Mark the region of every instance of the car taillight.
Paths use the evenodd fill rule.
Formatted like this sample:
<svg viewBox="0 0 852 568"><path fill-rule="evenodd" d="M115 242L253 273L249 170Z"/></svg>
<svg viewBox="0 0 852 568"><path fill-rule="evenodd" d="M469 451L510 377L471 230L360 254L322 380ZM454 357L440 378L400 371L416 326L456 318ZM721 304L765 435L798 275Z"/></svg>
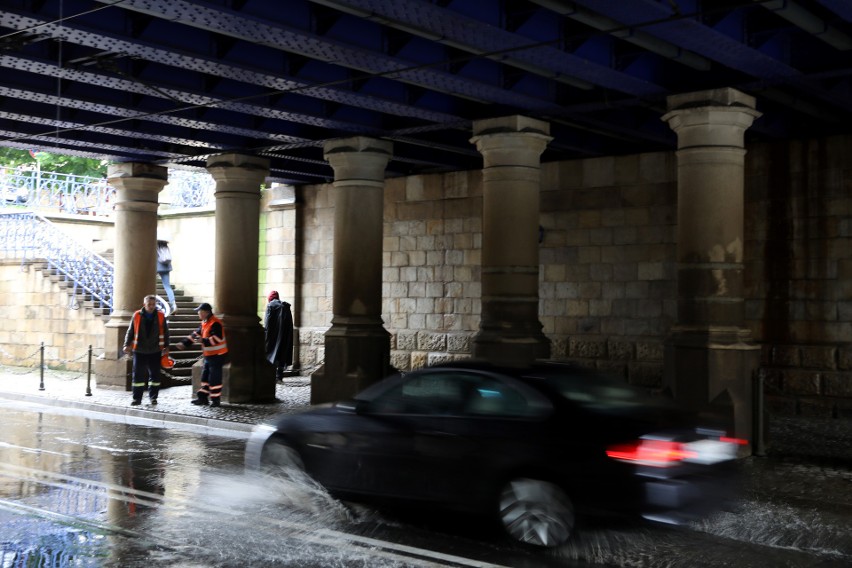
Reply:
<svg viewBox="0 0 852 568"><path fill-rule="evenodd" d="M607 456L617 460L655 467L668 467L673 466L684 460L696 457L696 453L687 449L682 443L666 440L641 439L634 442L612 446L606 450Z"/></svg>

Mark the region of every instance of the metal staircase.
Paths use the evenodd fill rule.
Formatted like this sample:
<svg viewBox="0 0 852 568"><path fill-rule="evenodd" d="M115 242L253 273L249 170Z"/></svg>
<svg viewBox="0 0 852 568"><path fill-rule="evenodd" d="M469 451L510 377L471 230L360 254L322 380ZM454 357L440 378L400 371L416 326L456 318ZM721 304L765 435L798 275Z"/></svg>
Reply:
<svg viewBox="0 0 852 568"><path fill-rule="evenodd" d="M197 305L194 298L185 294L183 290L173 287L177 310L169 315L168 319L171 345L173 346L188 335L200 325L200 321L194 309ZM170 371L164 371L165 378L163 387L181 384L189 384L191 380L192 365L203 354L200 345L194 344L184 350L170 349L170 355L176 364ZM158 277L156 293L159 297L166 298L166 292Z"/></svg>

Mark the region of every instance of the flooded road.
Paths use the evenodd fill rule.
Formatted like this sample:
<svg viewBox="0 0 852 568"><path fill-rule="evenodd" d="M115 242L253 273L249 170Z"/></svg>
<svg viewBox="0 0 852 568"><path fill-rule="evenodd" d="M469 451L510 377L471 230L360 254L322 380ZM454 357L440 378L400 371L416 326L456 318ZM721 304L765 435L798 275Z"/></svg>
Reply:
<svg viewBox="0 0 852 568"><path fill-rule="evenodd" d="M171 427L161 428L104 421L76 413L0 401L3 422L0 439L0 567L25 566L148 566L215 567L278 566L308 567L509 566L515 567L598 566L685 567L689 566L788 567L849 566L852 559L852 474L842 468L754 459L742 461L747 488L737 508L690 527L621 523L589 524L571 544L548 552L515 546L464 519L411 516L400 520L364 507L351 507L336 501L308 479L243 473L242 465L245 437L240 433Z"/></svg>

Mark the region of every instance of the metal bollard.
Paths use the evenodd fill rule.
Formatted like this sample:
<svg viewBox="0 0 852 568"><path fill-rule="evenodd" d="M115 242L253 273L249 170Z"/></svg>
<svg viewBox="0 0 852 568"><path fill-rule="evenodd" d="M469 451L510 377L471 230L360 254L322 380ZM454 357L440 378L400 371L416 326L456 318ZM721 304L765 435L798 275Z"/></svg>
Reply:
<svg viewBox="0 0 852 568"><path fill-rule="evenodd" d="M753 379L753 440L752 451L753 455L762 457L766 455L766 423L764 393L764 377L760 372L756 372Z"/></svg>
<svg viewBox="0 0 852 568"><path fill-rule="evenodd" d="M44 378L44 342L41 342L40 347L40 384L39 391L45 391Z"/></svg>
<svg viewBox="0 0 852 568"><path fill-rule="evenodd" d="M89 345L88 354L87 380L86 392L85 396L92 396L91 386L92 362L92 347L93 346Z"/></svg>

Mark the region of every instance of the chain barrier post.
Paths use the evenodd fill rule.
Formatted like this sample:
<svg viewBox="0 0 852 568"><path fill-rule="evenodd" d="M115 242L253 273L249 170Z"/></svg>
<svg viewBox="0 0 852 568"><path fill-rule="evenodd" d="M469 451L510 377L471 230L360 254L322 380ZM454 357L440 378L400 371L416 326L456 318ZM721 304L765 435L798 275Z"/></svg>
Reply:
<svg viewBox="0 0 852 568"><path fill-rule="evenodd" d="M91 386L92 362L92 345L89 345L88 351L87 382L86 391L85 396L92 396Z"/></svg>
<svg viewBox="0 0 852 568"><path fill-rule="evenodd" d="M44 342L42 341L40 345L40 384L39 391L45 391L44 378Z"/></svg>

